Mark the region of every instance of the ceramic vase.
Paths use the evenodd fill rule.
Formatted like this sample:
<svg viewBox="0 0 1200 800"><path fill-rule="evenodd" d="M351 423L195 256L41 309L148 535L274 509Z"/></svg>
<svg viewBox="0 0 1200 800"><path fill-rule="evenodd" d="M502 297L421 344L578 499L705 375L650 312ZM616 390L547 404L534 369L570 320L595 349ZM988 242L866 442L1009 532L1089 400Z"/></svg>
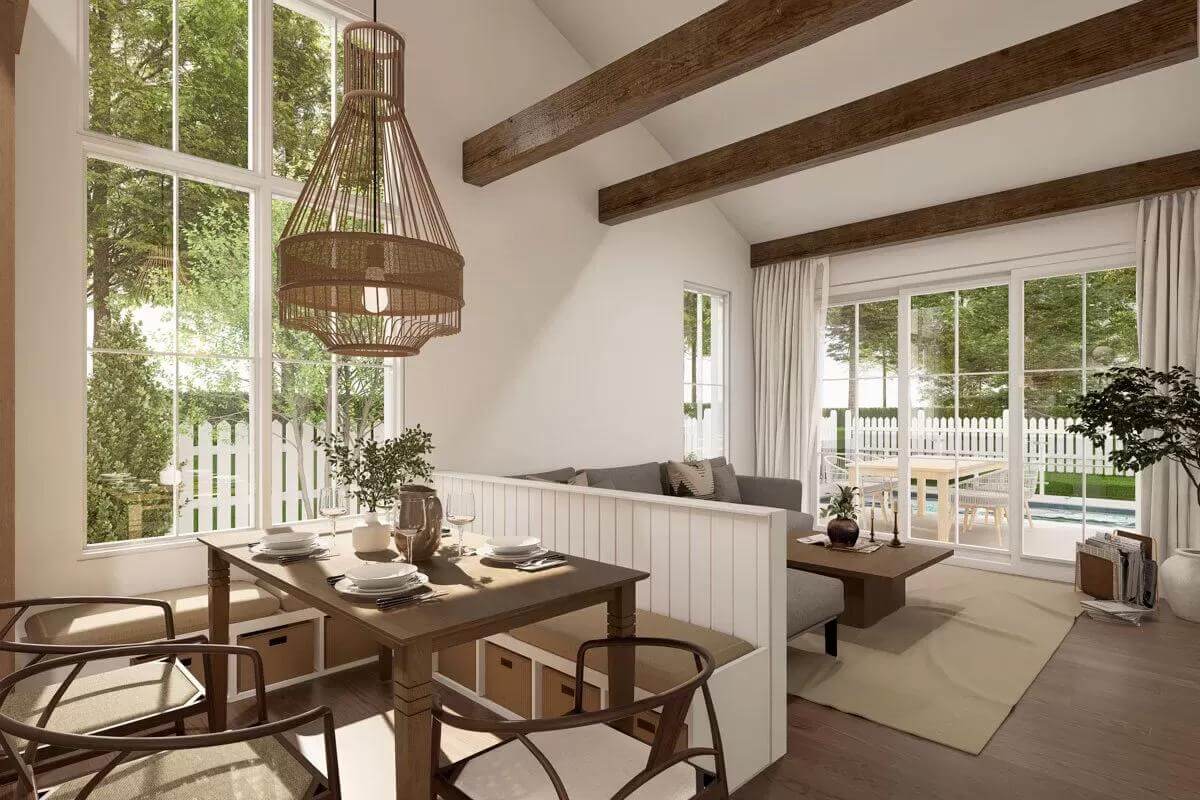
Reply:
<svg viewBox="0 0 1200 800"><path fill-rule="evenodd" d="M1178 549L1161 566L1161 579L1165 596L1172 610L1178 617L1193 622L1200 623L1200 549Z"/></svg>
<svg viewBox="0 0 1200 800"><path fill-rule="evenodd" d="M391 528L380 519L378 512L367 512L352 530L352 546L356 552L376 552L387 550L390 542Z"/></svg>
<svg viewBox="0 0 1200 800"><path fill-rule="evenodd" d="M826 532L832 545L843 547L853 547L857 542L860 530L854 519L836 517L827 523Z"/></svg>

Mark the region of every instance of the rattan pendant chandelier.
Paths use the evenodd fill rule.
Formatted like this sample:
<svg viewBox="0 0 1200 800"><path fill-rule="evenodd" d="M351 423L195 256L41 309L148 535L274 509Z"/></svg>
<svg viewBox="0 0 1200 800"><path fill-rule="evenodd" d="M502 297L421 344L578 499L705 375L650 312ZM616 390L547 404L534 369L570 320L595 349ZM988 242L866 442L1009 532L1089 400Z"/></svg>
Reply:
<svg viewBox="0 0 1200 800"><path fill-rule="evenodd" d="M404 40L397 31L376 22L348 24L344 31L344 98L339 114L284 229L278 248L280 322L284 327L314 333L334 354L382 357L415 356L430 338L455 334L461 330L464 263L404 112Z"/></svg>

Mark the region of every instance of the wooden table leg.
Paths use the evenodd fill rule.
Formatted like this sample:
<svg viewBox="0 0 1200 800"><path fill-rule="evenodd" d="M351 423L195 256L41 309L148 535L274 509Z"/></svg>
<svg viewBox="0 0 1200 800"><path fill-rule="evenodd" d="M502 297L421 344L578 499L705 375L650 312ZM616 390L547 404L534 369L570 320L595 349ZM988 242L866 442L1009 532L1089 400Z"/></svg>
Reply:
<svg viewBox="0 0 1200 800"><path fill-rule="evenodd" d="M213 644L229 645L230 570L220 551L209 547L208 554L209 564L208 583L209 641ZM211 731L221 731L227 728L227 713L229 656L215 656L208 661L206 672L206 689L209 699L209 723Z"/></svg>
<svg viewBox="0 0 1200 800"><path fill-rule="evenodd" d="M925 477L921 476L915 476L917 497L916 506L916 512L917 516L924 517L926 514L927 492L927 483Z"/></svg>
<svg viewBox="0 0 1200 800"><path fill-rule="evenodd" d="M635 667L635 650L631 648L610 648L608 654L609 707L617 707L630 704L634 699ZM607 634L609 638L631 637L636 634L636 586L631 581L616 588L608 602ZM614 724L618 729L632 734L632 718Z"/></svg>
<svg viewBox="0 0 1200 800"><path fill-rule="evenodd" d="M384 681L390 681L392 678L392 651L390 647L381 644L378 648L378 670L379 680Z"/></svg>
<svg viewBox="0 0 1200 800"><path fill-rule="evenodd" d="M938 502L937 533L939 541L950 541L950 535L952 527L951 509L952 505L949 488L949 480L947 476L938 477Z"/></svg>
<svg viewBox="0 0 1200 800"><path fill-rule="evenodd" d="M431 796L432 734L433 654L431 642L422 642L392 650L392 683L394 712L396 775L396 800L428 800Z"/></svg>
<svg viewBox="0 0 1200 800"><path fill-rule="evenodd" d="M855 628L869 628L906 604L906 582L904 578L897 579L840 577L844 587L845 610L839 618L839 623Z"/></svg>

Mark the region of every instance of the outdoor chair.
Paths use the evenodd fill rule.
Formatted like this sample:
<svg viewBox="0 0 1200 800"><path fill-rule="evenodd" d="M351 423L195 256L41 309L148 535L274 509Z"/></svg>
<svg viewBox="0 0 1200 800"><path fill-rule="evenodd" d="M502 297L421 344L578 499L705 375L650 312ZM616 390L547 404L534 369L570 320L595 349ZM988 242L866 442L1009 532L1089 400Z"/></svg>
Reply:
<svg viewBox="0 0 1200 800"><path fill-rule="evenodd" d="M69 684L51 682L43 687L25 683L12 690L0 711L28 723L35 722L51 703L59 708L58 725L69 733L117 736L160 729L182 734L186 718L208 711L205 688L174 654L162 658L142 659L93 674L73 677ZM203 634L176 638L173 611L168 602L147 598L96 596L67 596L23 599L0 603L0 612L14 611L0 632L0 650L30 657L26 666L34 666L49 656L68 656L110 649L113 645L64 645L11 641L7 639L26 612L35 607L98 604L117 606L147 606L159 608L163 617L163 637L158 642L179 644L208 642ZM29 762L42 772L91 755L47 745L31 755ZM14 764L0 751L0 783L10 782L15 776ZM181 650L189 656L196 650Z"/></svg>
<svg viewBox="0 0 1200 800"><path fill-rule="evenodd" d="M0 747L17 771L17 800L190 800L197 798L250 798L257 800L334 800L341 798L332 712L323 706L279 721L268 722L261 654L252 648L223 645L174 643L133 645L67 655L28 666L0 681ZM75 733L72 715L61 702L72 693L77 678L89 662L120 658L145 663L155 663L198 652L207 660L237 656L251 659L256 705L256 722L244 729L176 736L124 736ZM72 752L87 752L92 763L89 773L47 786L41 785L35 768L40 750L49 747ZM325 777L281 735L314 722L322 722L329 775ZM50 671L66 668L68 675L33 718L12 709L10 700Z"/></svg>
<svg viewBox="0 0 1200 800"><path fill-rule="evenodd" d="M887 521L894 512L892 500L898 485L897 479L867 475L866 479L860 478L860 492L864 505L874 505L879 508L883 520ZM824 455L822 461L820 495L826 497L834 493L837 485L846 485L850 483L850 472L853 462L840 455Z"/></svg>
<svg viewBox="0 0 1200 800"><path fill-rule="evenodd" d="M1005 524L1009 515L1009 469L1005 467L964 480L956 486L957 505L963 516L962 525L964 531L971 529L980 510L991 514L997 537L997 543L1002 544ZM1043 470L1043 465L1034 463L1024 465L1022 480L1022 511L1030 528L1035 527L1029 500L1036 493Z"/></svg>
<svg viewBox="0 0 1200 800"><path fill-rule="evenodd" d="M714 669L714 659L705 649L684 641L659 638L632 637L592 640L580 645L576 662L574 708L565 716L532 720L500 721L469 718L447 712L434 700L433 790L435 795L451 800L506 800L519 797L528 800L688 800L712 800L729 797L723 747L708 683ZM697 673L685 682L665 692L615 708L583 712L585 654L594 648L670 648L692 653ZM470 757L440 768L437 763L442 726L495 735L503 741ZM680 749L681 730L698 688L701 692L711 732L711 746ZM619 729L633 726L635 716L661 707L661 722L650 745ZM711 770L696 763L700 758L712 759Z"/></svg>

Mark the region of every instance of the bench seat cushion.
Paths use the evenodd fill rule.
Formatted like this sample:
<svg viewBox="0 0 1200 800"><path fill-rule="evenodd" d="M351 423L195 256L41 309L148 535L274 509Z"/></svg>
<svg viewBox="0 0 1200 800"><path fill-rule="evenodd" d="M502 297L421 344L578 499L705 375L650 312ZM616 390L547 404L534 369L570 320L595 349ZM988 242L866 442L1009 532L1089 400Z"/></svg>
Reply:
<svg viewBox="0 0 1200 800"><path fill-rule="evenodd" d="M607 608L601 604L510 631L509 636L574 663L580 645L587 640L605 638L607 631ZM637 610L636 631L638 636L669 638L691 642L707 649L713 656L718 667L731 662L753 650L753 645L733 636L642 610ZM637 687L653 694L664 692L686 681L697 673L692 655L683 651L647 647L637 649L635 682ZM602 673L607 672L607 650L593 650L587 655L586 666Z"/></svg>
<svg viewBox="0 0 1200 800"><path fill-rule="evenodd" d="M794 569L787 569L787 635L789 639L819 624L841 615L844 610L844 590L842 582L836 578Z"/></svg>
<svg viewBox="0 0 1200 800"><path fill-rule="evenodd" d="M78 677L69 687L54 709L46 727L52 731L82 734L95 733L149 717L157 716L197 701L203 694L184 667L177 663L155 661L120 668L96 674ZM34 727L61 684L57 683L39 686L26 681L17 684L3 704L3 714ZM17 739L19 747L26 743Z"/></svg>
<svg viewBox="0 0 1200 800"><path fill-rule="evenodd" d="M152 606L128 606L104 604L85 604L55 608L28 616L25 627L25 640L33 643L65 645L118 645L162 639L165 635L162 611ZM193 586L144 595L145 597L167 601L172 606L177 635L204 630L208 627L208 586ZM272 616L280 611L280 599L251 582L233 581L230 586L230 622L235 623Z"/></svg>
<svg viewBox="0 0 1200 800"><path fill-rule="evenodd" d="M214 747L162 752L120 764L87 796L89 800L193 800L200 798L217 798L267 800L303 800L311 797L315 780L310 769L273 736L262 739ZM80 795L91 779L89 775L59 785L51 790L47 800L72 800Z"/></svg>

